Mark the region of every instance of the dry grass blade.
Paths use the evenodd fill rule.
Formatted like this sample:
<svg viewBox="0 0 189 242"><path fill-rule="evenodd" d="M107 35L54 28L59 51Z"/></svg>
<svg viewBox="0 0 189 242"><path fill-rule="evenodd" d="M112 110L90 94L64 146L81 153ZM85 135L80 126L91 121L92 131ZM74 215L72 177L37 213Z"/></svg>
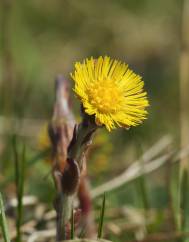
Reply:
<svg viewBox="0 0 189 242"><path fill-rule="evenodd" d="M0 116L0 134L3 135L14 135L28 137L35 137L37 132L38 134L44 125L44 123L47 123L47 120L37 119L19 119L13 116L13 117Z"/></svg>
<svg viewBox="0 0 189 242"><path fill-rule="evenodd" d="M142 175L147 174L157 169L167 162L169 158L173 157L173 152L168 152L168 153L161 156L160 157L153 160L149 160L148 162L144 162L142 166L140 161L137 161L124 171L123 173L107 182L92 190L92 197L93 199L101 195L105 192L114 190L128 182L129 182L137 178ZM187 157L189 154L189 147L186 147L180 151L176 154L175 154L172 162L176 162L176 161L180 160L181 157Z"/></svg>
<svg viewBox="0 0 189 242"><path fill-rule="evenodd" d="M40 241L38 240L42 238L46 239L50 238L54 238L54 237L56 234L56 230L54 229L50 230L47 230L39 231L32 233L33 234L29 237L27 242L31 242Z"/></svg>
<svg viewBox="0 0 189 242"><path fill-rule="evenodd" d="M174 231L170 233L161 233L153 234L142 240L134 240L129 242L164 242L166 241L171 242L178 239L178 240L180 239L189 237L189 232L174 232Z"/></svg>
<svg viewBox="0 0 189 242"><path fill-rule="evenodd" d="M92 197L94 198L99 196L105 192L111 190L115 189L125 183L132 180L137 177L139 176L139 171L141 174L141 164L140 160L144 161L143 162L143 172L147 173L146 168L150 166L149 165L148 163L155 157L165 150L172 142L172 139L170 135L166 135L163 137L144 153L140 159L134 162L120 175L109 182L106 183L92 190ZM151 168L155 170L157 165L161 165L162 161L162 158L161 160L155 159L153 164L155 164ZM164 156L162 156L163 160L163 164L166 157L167 158L166 154L164 158Z"/></svg>

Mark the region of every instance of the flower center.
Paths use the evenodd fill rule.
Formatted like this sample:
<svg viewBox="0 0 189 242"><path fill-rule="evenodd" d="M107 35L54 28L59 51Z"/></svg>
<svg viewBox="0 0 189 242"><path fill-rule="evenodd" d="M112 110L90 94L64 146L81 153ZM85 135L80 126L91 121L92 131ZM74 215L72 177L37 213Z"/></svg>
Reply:
<svg viewBox="0 0 189 242"><path fill-rule="evenodd" d="M102 81L96 80L98 81L93 82L89 85L87 89L89 100L89 102L101 112L104 113L112 113L118 110L120 106L121 102L121 92L117 86L113 81L109 80L100 80Z"/></svg>

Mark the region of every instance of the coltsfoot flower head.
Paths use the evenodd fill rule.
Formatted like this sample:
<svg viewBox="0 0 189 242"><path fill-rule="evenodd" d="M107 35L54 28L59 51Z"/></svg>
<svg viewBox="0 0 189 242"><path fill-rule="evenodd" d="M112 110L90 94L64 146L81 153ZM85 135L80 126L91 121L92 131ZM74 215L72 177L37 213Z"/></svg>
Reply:
<svg viewBox="0 0 189 242"><path fill-rule="evenodd" d="M147 93L143 90L144 83L141 77L128 68L128 65L119 61L111 59L106 56L95 59L92 57L83 61L84 63L76 62L74 72L71 76L75 83L74 91L82 103L85 111L88 115L95 115L95 119L97 124L105 125L109 132L117 126L124 127L136 126L146 119L147 111L144 109L149 105L147 97Z"/></svg>

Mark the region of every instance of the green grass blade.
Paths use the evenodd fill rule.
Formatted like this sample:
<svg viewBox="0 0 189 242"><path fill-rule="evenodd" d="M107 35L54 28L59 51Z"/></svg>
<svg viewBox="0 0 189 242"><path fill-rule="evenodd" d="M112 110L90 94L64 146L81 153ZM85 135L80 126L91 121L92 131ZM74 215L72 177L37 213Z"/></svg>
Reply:
<svg viewBox="0 0 189 242"><path fill-rule="evenodd" d="M22 222L23 212L23 202L22 202L24 190L24 182L25 166L26 162L25 155L25 146L23 146L21 157L19 157L18 152L17 144L17 140L15 136L13 138L13 150L15 169L15 178L17 201L18 202L17 209L16 228L17 232L16 241L19 242L21 241L21 230L20 230Z"/></svg>
<svg viewBox="0 0 189 242"><path fill-rule="evenodd" d="M49 148L42 151L39 152L27 161L27 166L31 166L34 165L39 161L44 158L48 156L47 155L50 153L50 149ZM3 187L14 179L16 179L14 178L19 176L15 175L12 175L12 173L9 177L5 178L5 180L1 182L0 186ZM15 158L16 156L17 158L17 150L16 152L13 148L14 155L14 160ZM13 147L15 146L14 141L13 143Z"/></svg>
<svg viewBox="0 0 189 242"><path fill-rule="evenodd" d="M17 207L18 214L17 219L18 217L17 224L17 233L18 231L17 237L17 241L20 242L21 240L21 233L20 228L22 223L23 213L23 201L24 187L24 183L25 169L25 165L26 161L25 156L25 144L23 147L21 160L20 164L19 179L19 183L18 192L19 190L18 197L18 209Z"/></svg>
<svg viewBox="0 0 189 242"><path fill-rule="evenodd" d="M71 222L71 239L74 239L75 235L74 228L74 209L72 208Z"/></svg>
<svg viewBox="0 0 189 242"><path fill-rule="evenodd" d="M180 208L182 212L183 215L182 220L181 227L181 231L186 232L188 231L189 225L189 196L188 191L189 187L188 170L186 169L182 172L181 176L181 180L180 197L181 197L180 202ZM181 241L188 242L189 242L189 239L187 238L185 239L184 239Z"/></svg>
<svg viewBox="0 0 189 242"><path fill-rule="evenodd" d="M4 205L1 193L0 194L0 223L2 231L3 239L4 237L4 242L10 242L10 240L9 236L7 223L5 215L5 212Z"/></svg>
<svg viewBox="0 0 189 242"><path fill-rule="evenodd" d="M137 189L138 187L138 193L136 194L140 194L137 197L138 200L141 200L142 206L145 210L146 211L148 210L150 206L149 203L149 199L147 198L149 198L147 189L146 184L146 180L144 175L141 175L136 181Z"/></svg>
<svg viewBox="0 0 189 242"><path fill-rule="evenodd" d="M15 179L16 188L20 187L19 186L19 164L18 157L17 144L17 140L16 136L13 136L12 141L13 153L14 163ZM16 190L17 194L17 198L18 196L18 189Z"/></svg>
<svg viewBox="0 0 189 242"><path fill-rule="evenodd" d="M147 211L150 207L149 200L149 196L147 186L146 177L144 173L143 175L144 169L144 160L140 160L140 170L141 174L140 175L134 182L136 186L137 194L137 203L141 203L140 204L145 211ZM138 137L136 141L137 147L138 158L139 157L141 157L144 152L143 149L142 144L142 140Z"/></svg>
<svg viewBox="0 0 189 242"><path fill-rule="evenodd" d="M104 192L104 194L102 204L100 218L98 230L98 238L102 238L102 234L103 228L104 218L105 210L106 196Z"/></svg>

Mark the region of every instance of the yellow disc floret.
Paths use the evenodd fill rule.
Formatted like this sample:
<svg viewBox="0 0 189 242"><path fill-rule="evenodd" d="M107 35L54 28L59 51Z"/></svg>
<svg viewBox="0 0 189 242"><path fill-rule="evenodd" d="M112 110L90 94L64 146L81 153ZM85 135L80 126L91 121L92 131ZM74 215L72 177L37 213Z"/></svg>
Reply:
<svg viewBox="0 0 189 242"><path fill-rule="evenodd" d="M98 124L104 124L109 131L116 127L116 125L125 127L134 126L142 122L146 117L147 111L144 109L148 106L147 93L143 91L144 83L139 75L137 75L129 69L127 65L116 60L112 60L108 56L104 57L100 57L97 59L87 59L82 63L77 62L75 65L75 71L72 77L75 82L74 90L81 101L86 113L90 115L94 115Z"/></svg>
<svg viewBox="0 0 189 242"><path fill-rule="evenodd" d="M119 110L120 107L121 109L121 92L119 89L112 81L104 79L105 80L98 81L98 80L89 84L89 86L87 89L87 93L89 98L89 102L97 109L101 112L104 113L108 113L106 112L113 113L117 111L115 110Z"/></svg>

